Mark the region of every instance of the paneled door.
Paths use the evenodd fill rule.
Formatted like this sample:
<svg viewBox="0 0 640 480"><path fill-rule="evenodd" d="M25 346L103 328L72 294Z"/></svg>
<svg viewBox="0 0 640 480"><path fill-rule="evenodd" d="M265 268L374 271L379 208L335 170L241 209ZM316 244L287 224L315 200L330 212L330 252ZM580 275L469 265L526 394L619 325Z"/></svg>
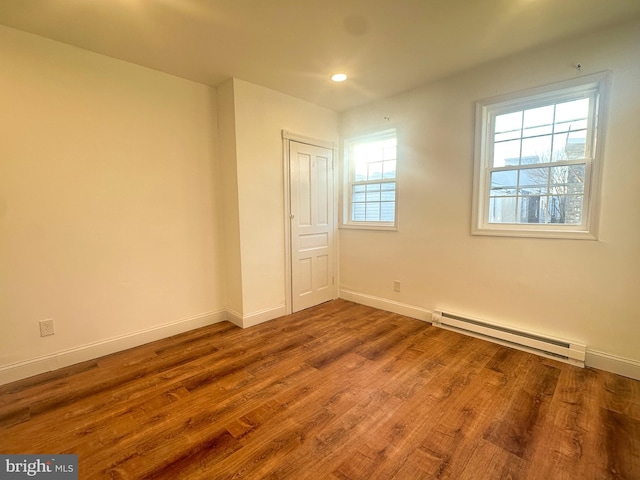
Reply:
<svg viewBox="0 0 640 480"><path fill-rule="evenodd" d="M289 147L291 258L291 279L292 311L296 312L334 298L334 228L333 151L327 148L291 141Z"/></svg>

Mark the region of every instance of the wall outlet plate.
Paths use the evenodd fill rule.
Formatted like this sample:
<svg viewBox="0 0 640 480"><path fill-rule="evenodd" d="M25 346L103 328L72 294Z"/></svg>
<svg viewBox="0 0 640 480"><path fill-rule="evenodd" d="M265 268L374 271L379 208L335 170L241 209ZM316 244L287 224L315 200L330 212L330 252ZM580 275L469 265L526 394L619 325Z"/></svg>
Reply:
<svg viewBox="0 0 640 480"><path fill-rule="evenodd" d="M54 335L54 320L52 319L45 319L47 320L42 320L39 322L40 330L40 336L43 337L47 336Z"/></svg>

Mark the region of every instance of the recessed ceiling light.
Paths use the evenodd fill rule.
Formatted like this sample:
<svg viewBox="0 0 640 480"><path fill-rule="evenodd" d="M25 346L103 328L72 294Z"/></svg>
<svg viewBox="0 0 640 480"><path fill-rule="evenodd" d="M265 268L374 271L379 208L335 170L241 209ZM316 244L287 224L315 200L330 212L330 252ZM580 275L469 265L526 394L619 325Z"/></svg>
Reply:
<svg viewBox="0 0 640 480"><path fill-rule="evenodd" d="M347 75L343 73L337 73L331 76L331 80L335 82L341 82L346 80L347 79Z"/></svg>

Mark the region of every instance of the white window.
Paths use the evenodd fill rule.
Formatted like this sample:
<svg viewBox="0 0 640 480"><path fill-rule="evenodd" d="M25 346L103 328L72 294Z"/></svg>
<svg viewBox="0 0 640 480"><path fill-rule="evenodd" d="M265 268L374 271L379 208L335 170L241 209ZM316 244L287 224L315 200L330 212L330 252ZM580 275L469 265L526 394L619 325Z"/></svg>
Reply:
<svg viewBox="0 0 640 480"><path fill-rule="evenodd" d="M361 228L372 228L395 229L397 225L397 213L396 192L397 140L395 128L360 137L345 140L345 183L343 193L344 202L343 225Z"/></svg>
<svg viewBox="0 0 640 480"><path fill-rule="evenodd" d="M596 239L596 233L604 125L604 108L605 88L608 76L605 72L517 94L491 99L478 103L476 118L476 150L475 157L473 234L496 235Z"/></svg>

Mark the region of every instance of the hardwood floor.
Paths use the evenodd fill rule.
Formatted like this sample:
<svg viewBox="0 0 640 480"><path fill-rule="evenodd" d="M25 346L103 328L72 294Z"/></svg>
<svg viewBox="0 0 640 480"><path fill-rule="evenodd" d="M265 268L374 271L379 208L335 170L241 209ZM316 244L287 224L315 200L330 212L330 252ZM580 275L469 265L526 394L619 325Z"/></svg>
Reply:
<svg viewBox="0 0 640 480"><path fill-rule="evenodd" d="M0 453L78 453L80 479L106 478L125 479L411 479L640 479L640 382L593 369L581 369L437 328L423 322L341 300L335 301L244 330L224 322L92 361L0 387Z"/></svg>

